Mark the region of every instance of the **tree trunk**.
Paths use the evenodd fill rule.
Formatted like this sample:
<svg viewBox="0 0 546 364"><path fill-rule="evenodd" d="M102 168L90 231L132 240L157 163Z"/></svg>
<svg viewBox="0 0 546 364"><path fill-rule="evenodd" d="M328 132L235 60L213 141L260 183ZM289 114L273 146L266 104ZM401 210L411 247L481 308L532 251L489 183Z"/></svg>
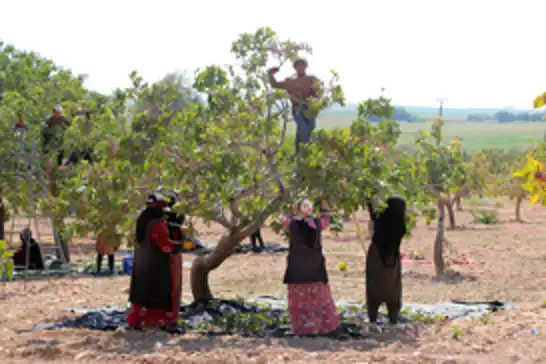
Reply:
<svg viewBox="0 0 546 364"><path fill-rule="evenodd" d="M443 254L444 237L445 229L444 225L445 217L445 206L442 201L438 202L438 207L437 232L434 245L434 262L436 274L438 277L444 273L445 267L444 259Z"/></svg>
<svg viewBox="0 0 546 364"><path fill-rule="evenodd" d="M64 226L63 219L58 219L54 214L51 220L53 224L53 228L54 240L58 246L56 253L56 258L64 263L70 263L70 255L68 243L66 241L62 236L63 234L63 230ZM62 256L61 254L62 251Z"/></svg>
<svg viewBox="0 0 546 364"><path fill-rule="evenodd" d="M457 211L463 211L462 204L462 200L461 196L457 196L455 199L454 203Z"/></svg>
<svg viewBox="0 0 546 364"><path fill-rule="evenodd" d="M515 217L516 221L521 222L523 221L521 215L521 208L523 200L523 197L520 195L519 194L516 198L515 213Z"/></svg>
<svg viewBox="0 0 546 364"><path fill-rule="evenodd" d="M447 209L449 221L449 227L450 229L454 229L456 228L455 215L454 209L452 203L446 203L445 206L446 210Z"/></svg>
<svg viewBox="0 0 546 364"><path fill-rule="evenodd" d="M194 259L191 270L191 275L190 277L192 293L195 300L208 299L213 298L213 296L209 284L209 273L220 266L233 252L235 248L244 238L236 238L231 235L227 235L222 237L214 250L209 254L205 256L200 256Z"/></svg>
<svg viewBox="0 0 546 364"><path fill-rule="evenodd" d="M5 240L5 224L6 210L5 205L3 202L1 195L0 196L0 240Z"/></svg>

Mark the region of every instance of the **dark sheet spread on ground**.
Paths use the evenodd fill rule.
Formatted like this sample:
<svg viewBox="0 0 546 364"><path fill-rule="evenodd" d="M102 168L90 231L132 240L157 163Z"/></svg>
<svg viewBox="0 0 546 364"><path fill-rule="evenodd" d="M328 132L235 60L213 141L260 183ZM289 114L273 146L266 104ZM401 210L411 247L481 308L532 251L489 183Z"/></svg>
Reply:
<svg viewBox="0 0 546 364"><path fill-rule="evenodd" d="M274 242L267 242L264 244L264 248L259 248L254 252L250 244L242 244L236 247L234 254L263 253L283 253L288 251L288 246L284 245ZM199 255L204 255L210 253L215 248L217 244L211 244L203 243L202 248L190 251L184 253Z"/></svg>
<svg viewBox="0 0 546 364"><path fill-rule="evenodd" d="M112 275L105 269L100 273L95 273L96 267L95 258L86 260L75 261L61 268L42 270L31 270L15 272L9 280L31 280L51 277L80 276L112 277ZM235 251L236 254L284 253L289 249L278 243L268 242L264 248L253 251L251 245L244 244L237 247ZM119 250L116 254L115 271L115 275L124 275L122 268L122 259L133 255L133 250ZM200 248L195 250L184 252L185 254L205 255L211 252L215 248L216 244L205 244ZM7 280L0 277L0 282Z"/></svg>
<svg viewBox="0 0 546 364"><path fill-rule="evenodd" d="M220 300L198 301L182 305L177 325L166 329L174 334L193 333L205 335L237 335L257 337L285 337L294 336L291 332L289 316L286 310L286 302L282 299L265 296L248 299L244 301ZM423 323L424 318L449 319L460 319L477 318L489 313L510 308L511 306L498 301L490 302L462 302L458 301L435 304L405 304L400 323ZM43 330L53 330L61 328L72 328L96 330L116 330L127 325L127 309L106 307L99 309L74 309L70 311L78 316L57 323L40 325L19 332L25 332ZM330 336L334 339L360 339L364 322L368 321L364 306L360 303L349 301L337 301L341 316L341 327ZM388 322L383 314L380 318L380 325L384 325Z"/></svg>

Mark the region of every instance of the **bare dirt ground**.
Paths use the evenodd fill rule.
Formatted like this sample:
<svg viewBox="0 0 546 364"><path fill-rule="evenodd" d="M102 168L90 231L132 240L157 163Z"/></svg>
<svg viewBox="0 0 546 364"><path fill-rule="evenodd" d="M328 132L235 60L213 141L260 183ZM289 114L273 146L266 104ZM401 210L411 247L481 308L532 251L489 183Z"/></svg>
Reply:
<svg viewBox="0 0 546 364"><path fill-rule="evenodd" d="M104 332L64 329L56 331L16 334L15 330L57 320L70 315L66 310L73 307L95 307L124 304L127 300L128 277L102 278L69 278L22 282L0 283L0 357L2 363L70 363L74 362L109 363L338 363L523 363L546 362L546 308L542 308L546 295L546 208L525 206L523 213L526 223L511 222L514 207L508 202L501 206L489 205L484 208L497 209L503 221L497 225L474 225L468 211L457 213L459 229L448 231L447 236L453 248L452 257L465 256L474 260L475 264L451 266L458 273L440 282L434 280L433 265L404 265L404 298L406 302L436 302L456 299L474 301L499 300L520 304L519 308L494 314L488 321L454 321L413 328L390 329L382 334L371 334L367 340L340 342L325 339L247 339L239 337L209 338L193 336L172 336L159 332ZM212 287L217 296L226 298L266 295L283 296L286 290L281 281L286 259L282 254L234 255L212 275ZM346 223L344 232L339 237L326 233L325 247L333 292L337 299L364 300L364 254L357 240L354 223ZM426 227L423 223L403 245L403 250L423 252L427 258L431 258L435 226ZM91 241L81 240L71 247L74 256L89 254L94 250ZM222 232L216 227L202 227L201 239L206 242L215 242ZM184 269L184 297L190 300L189 269ZM349 264L349 272L343 275L336 266L341 259ZM267 229L263 229L265 241L282 241ZM536 334L517 334L519 330L536 329ZM466 210L477 208L476 203L466 202ZM185 262L189 262L195 257L185 254ZM364 227L366 219L362 214L361 223Z"/></svg>

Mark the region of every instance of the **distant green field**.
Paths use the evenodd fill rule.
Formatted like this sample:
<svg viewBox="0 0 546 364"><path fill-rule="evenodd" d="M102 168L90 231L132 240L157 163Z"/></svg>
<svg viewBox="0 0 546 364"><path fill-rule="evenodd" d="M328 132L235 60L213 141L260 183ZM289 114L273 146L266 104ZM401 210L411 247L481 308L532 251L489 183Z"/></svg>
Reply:
<svg viewBox="0 0 546 364"><path fill-rule="evenodd" d="M531 147L536 140L544 138L546 130L546 122L518 122L502 124L492 122L484 123L476 123L470 122L459 121L455 122L446 122L444 129L444 135L447 140L456 137L462 138L464 148L469 151L474 151L492 148L514 148ZM336 127L348 127L354 118L349 114L342 113L340 114L326 114L319 118L318 123L318 128L323 128L328 129ZM420 122L418 123L403 123L402 126L403 133L401 137L401 144L412 144L415 137L419 130L430 130L430 122ZM292 124L292 131L294 127Z"/></svg>

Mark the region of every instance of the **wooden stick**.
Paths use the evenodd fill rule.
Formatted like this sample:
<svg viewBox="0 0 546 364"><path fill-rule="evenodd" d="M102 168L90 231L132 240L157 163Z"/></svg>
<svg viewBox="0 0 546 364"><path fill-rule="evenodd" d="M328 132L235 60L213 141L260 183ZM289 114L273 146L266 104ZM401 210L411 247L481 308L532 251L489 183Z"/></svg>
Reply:
<svg viewBox="0 0 546 364"><path fill-rule="evenodd" d="M362 233L359 222L358 223L357 213L355 212L354 211L352 215L355 223L356 230L357 236L359 240L361 246L364 252L365 257L367 258L367 251L366 247L365 240L362 236Z"/></svg>

